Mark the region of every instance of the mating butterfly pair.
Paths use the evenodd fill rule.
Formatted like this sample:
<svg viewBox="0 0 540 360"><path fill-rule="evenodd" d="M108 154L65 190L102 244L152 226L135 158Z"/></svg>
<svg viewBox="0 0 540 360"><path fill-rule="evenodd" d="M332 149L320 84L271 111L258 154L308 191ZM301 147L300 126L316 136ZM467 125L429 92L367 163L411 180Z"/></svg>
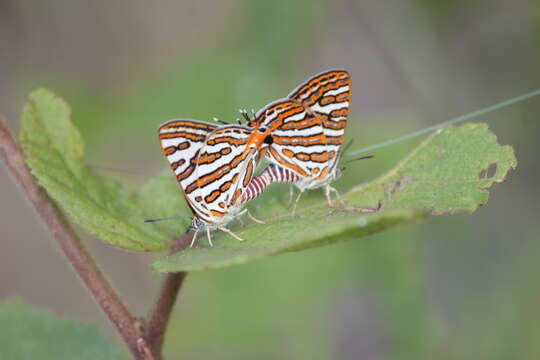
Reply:
<svg viewBox="0 0 540 360"><path fill-rule="evenodd" d="M350 74L344 70L329 70L314 76L291 92L288 97L274 102L261 109L244 125L227 125L219 126L201 121L182 119L169 121L159 128L159 136L164 154L169 162L188 204L194 215L191 227L196 231L190 245L194 245L198 231L205 230L211 245L210 230L220 229L238 239L243 240L225 227L228 222L246 212L242 207L246 202L255 198L270 184L276 182L292 183L301 190L295 202L294 208L305 189L323 188L328 201L332 205L330 192L335 190L329 184L341 174L337 166L341 152L351 93ZM272 163L258 176L254 176L256 167L263 158Z"/></svg>

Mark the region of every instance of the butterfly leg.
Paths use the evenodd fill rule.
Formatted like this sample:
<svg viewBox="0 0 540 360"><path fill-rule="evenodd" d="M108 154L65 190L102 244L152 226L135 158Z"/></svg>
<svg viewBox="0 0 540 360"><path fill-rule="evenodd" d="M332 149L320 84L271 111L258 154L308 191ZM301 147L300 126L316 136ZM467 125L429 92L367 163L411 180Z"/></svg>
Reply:
<svg viewBox="0 0 540 360"><path fill-rule="evenodd" d="M237 214L235 218L239 221L241 226L244 227L245 225L244 221L242 220L241 215L242 215L247 212L247 209L245 209L243 210Z"/></svg>
<svg viewBox="0 0 540 360"><path fill-rule="evenodd" d="M330 188L332 188L328 185L324 187L324 193L328 203L330 207L333 207L333 203L330 194Z"/></svg>
<svg viewBox="0 0 540 360"><path fill-rule="evenodd" d="M289 195L288 206L291 206L293 204L294 194L294 185L291 184L289 190Z"/></svg>
<svg viewBox="0 0 540 360"><path fill-rule="evenodd" d="M327 199L329 206L332 207L334 206L331 197L331 192L334 192L336 196L336 199L344 206L346 205L344 201L341 197L338 191L334 188L329 185L327 185L324 189L325 195Z"/></svg>
<svg viewBox="0 0 540 360"><path fill-rule="evenodd" d="M239 222L241 227L245 227L245 224L241 217L237 217L237 219Z"/></svg>
<svg viewBox="0 0 540 360"><path fill-rule="evenodd" d="M261 220L259 220L252 215L248 210L247 213L247 214L250 219L255 222L261 224L265 224L265 222Z"/></svg>
<svg viewBox="0 0 540 360"><path fill-rule="evenodd" d="M293 217L295 215L298 203L300 199L303 194L304 190L302 189L296 198L296 200L294 202L292 213Z"/></svg>
<svg viewBox="0 0 540 360"><path fill-rule="evenodd" d="M248 209L244 209L236 215L236 217L241 224L243 226L244 226L244 222L242 220L240 216L246 213L247 213L248 217L253 221L260 224L265 224L265 222L257 219L250 213Z"/></svg>
<svg viewBox="0 0 540 360"><path fill-rule="evenodd" d="M235 216L239 217L244 214L249 210L245 209L243 210L236 214L238 215Z"/></svg>
<svg viewBox="0 0 540 360"><path fill-rule="evenodd" d="M194 247L193 246L196 240L197 235L199 231L200 230L195 230L195 231L190 244L190 247Z"/></svg>
<svg viewBox="0 0 540 360"><path fill-rule="evenodd" d="M210 229L208 226L206 229L207 234L207 238L210 246L213 247L213 245L211 235Z"/></svg>
<svg viewBox="0 0 540 360"><path fill-rule="evenodd" d="M225 232L235 238L240 241L244 241L245 240L241 238L235 234L230 230L224 227L219 227L218 229L224 232Z"/></svg>

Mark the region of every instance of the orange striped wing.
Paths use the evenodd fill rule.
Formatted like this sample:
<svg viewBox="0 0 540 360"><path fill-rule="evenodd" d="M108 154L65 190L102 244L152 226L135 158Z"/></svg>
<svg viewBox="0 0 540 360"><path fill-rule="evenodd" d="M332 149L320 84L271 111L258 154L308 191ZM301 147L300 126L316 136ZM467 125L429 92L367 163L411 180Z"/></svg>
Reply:
<svg viewBox="0 0 540 360"><path fill-rule="evenodd" d="M349 72L345 70L334 69L323 72L312 77L304 83L300 85L289 94L289 98L294 99L300 102L309 109L315 113L316 117L320 119L326 140L326 148L329 154L339 154L344 140L344 132L347 122L352 91L352 87L351 78ZM329 174L333 173L338 162L339 156L328 156L328 164Z"/></svg>
<svg viewBox="0 0 540 360"><path fill-rule="evenodd" d="M303 105L295 100L283 99L270 104L259 112L254 120L254 126L265 131L266 139L266 158L277 165L287 168L306 181L321 173L326 165L328 153L326 149L326 141L322 125L319 119Z"/></svg>
<svg viewBox="0 0 540 360"><path fill-rule="evenodd" d="M207 224L217 224L227 222L240 209L239 200L252 177L256 166L256 149L247 147L249 137L253 131L247 127L230 125L218 127L212 124L191 120L174 120L164 124L160 128L159 135L163 151L176 177L182 191L195 216Z"/></svg>
<svg viewBox="0 0 540 360"><path fill-rule="evenodd" d="M297 185L303 188L314 188L328 183L334 175L341 150L348 113L351 90L350 74L344 70L329 70L314 76L291 92L288 98L277 101L268 105L259 111L249 125L264 133L267 139L265 147L267 160L291 170L302 179Z"/></svg>
<svg viewBox="0 0 540 360"><path fill-rule="evenodd" d="M195 177L192 182L188 184L185 190L196 201L197 205L209 211L213 217L221 218L233 215L239 210L239 201L252 178L257 164L257 149L248 147L248 140L253 130L242 126L227 125L218 128L208 136L206 143L197 160L197 167L195 173Z"/></svg>

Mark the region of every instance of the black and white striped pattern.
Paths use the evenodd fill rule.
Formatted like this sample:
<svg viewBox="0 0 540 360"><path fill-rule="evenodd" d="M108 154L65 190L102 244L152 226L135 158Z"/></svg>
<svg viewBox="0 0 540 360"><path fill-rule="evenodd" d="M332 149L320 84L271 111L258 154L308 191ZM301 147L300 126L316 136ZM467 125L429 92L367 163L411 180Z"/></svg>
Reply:
<svg viewBox="0 0 540 360"><path fill-rule="evenodd" d="M187 119L170 120L159 128L159 136L163 152L168 161L180 187L195 217L207 226L215 228L225 224L234 218L241 210L239 204L245 189L253 177L255 169L258 163L257 148L247 143L254 130L245 126L233 125L216 126L205 122Z"/></svg>
<svg viewBox="0 0 540 360"><path fill-rule="evenodd" d="M271 138L272 142L265 142L263 148L267 160L274 164L287 169L297 175L300 179L293 184L302 191L307 189L326 188L338 176L337 168L347 122L352 88L350 75L346 70L332 69L313 76L292 91L287 98L273 102L257 112L254 119L249 122L249 126L263 132L265 136Z"/></svg>
<svg viewBox="0 0 540 360"><path fill-rule="evenodd" d="M271 164L265 168L265 170L259 175L253 178L248 186L245 190L244 194L241 200L241 204L247 202L261 195L270 184L275 183L293 183L301 179L300 177L293 172L281 167Z"/></svg>

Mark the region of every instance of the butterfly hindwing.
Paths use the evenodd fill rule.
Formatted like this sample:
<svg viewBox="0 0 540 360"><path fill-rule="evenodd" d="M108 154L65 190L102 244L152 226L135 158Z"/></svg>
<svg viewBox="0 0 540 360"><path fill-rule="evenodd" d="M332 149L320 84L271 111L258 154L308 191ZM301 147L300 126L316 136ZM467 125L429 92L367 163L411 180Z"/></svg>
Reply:
<svg viewBox="0 0 540 360"><path fill-rule="evenodd" d="M200 151L204 146L208 135L218 127L215 125L193 120L188 120L180 119L170 121L160 126L159 131L159 136L162 150L168 161L181 187L184 188L187 181L193 177L193 173L195 169L195 161L198 156Z"/></svg>
<svg viewBox="0 0 540 360"><path fill-rule="evenodd" d="M165 156L188 203L193 212L198 216L201 211L200 206L197 205L192 196L186 192L186 188L197 179L196 168L197 160L200 154L201 150L205 146L208 135L218 127L215 125L195 120L181 119L176 120L172 120L160 126L159 131L159 136L162 149Z"/></svg>

